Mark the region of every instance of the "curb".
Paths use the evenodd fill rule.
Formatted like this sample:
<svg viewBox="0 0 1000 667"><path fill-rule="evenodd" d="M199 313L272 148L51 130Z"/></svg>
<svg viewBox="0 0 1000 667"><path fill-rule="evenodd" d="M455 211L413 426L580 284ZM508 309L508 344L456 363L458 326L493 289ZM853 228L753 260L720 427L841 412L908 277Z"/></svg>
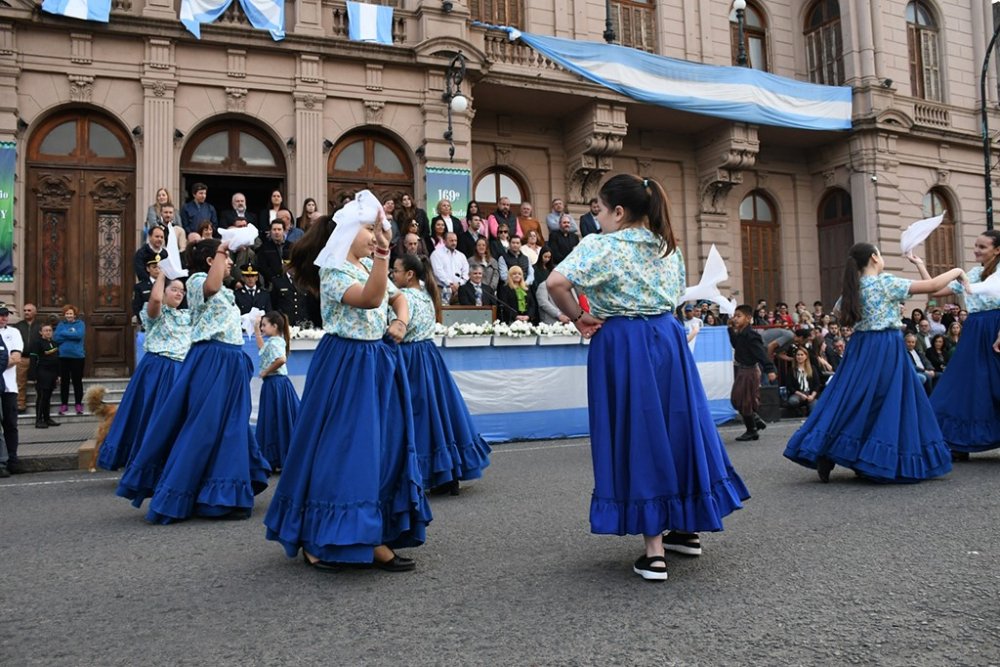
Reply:
<svg viewBox="0 0 1000 667"><path fill-rule="evenodd" d="M19 462L20 468L23 473L31 473L79 470L78 454L74 453L67 454L23 456L19 458Z"/></svg>

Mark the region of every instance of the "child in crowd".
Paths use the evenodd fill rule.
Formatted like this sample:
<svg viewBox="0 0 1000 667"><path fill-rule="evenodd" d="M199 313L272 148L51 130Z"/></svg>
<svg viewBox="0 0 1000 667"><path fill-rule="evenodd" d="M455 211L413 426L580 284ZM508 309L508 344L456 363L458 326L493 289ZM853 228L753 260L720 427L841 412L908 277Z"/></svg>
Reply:
<svg viewBox="0 0 1000 667"><path fill-rule="evenodd" d="M39 333L41 339L31 353L30 368L36 383L36 428L47 428L51 426L60 426L59 422L54 421L50 416L51 398L59 377L59 347L53 340L53 327L51 323L44 323L40 328Z"/></svg>
<svg viewBox="0 0 1000 667"><path fill-rule="evenodd" d="M222 284L232 265L226 243L207 238L188 247L188 266L193 272L187 280L187 296L191 311L191 347L170 392L151 421L139 451L119 481L118 494L133 500L134 506L140 506L144 498L152 494L147 520L163 524L196 516L248 519L256 496L266 488L269 467L262 457L249 424L251 405L249 383L253 371L248 357L244 353L240 314L231 291Z"/></svg>
<svg viewBox="0 0 1000 667"><path fill-rule="evenodd" d="M435 493L459 494L459 482L480 478L485 467L489 465L490 448L477 432L466 404L432 339L436 320L441 308L438 289L426 257L404 255L395 261L391 277L408 305L409 318L400 347L411 389L417 452L424 487Z"/></svg>
<svg viewBox="0 0 1000 667"><path fill-rule="evenodd" d="M643 535L646 553L635 561L633 571L648 581L667 580L666 549L689 555L701 555L700 531L722 531L722 518L739 508L750 495L730 463L712 417L695 362L687 346L684 327L672 313L686 287L685 267L670 224L666 194L656 181L630 175L616 175L601 187L597 218L603 233L587 235L547 279L550 296L585 336L591 338L588 357L588 401L595 482L590 511L591 532L600 534ZM591 313L587 314L570 294L574 285L588 295Z"/></svg>
<svg viewBox="0 0 1000 667"><path fill-rule="evenodd" d="M304 563L320 572L338 572L345 563L398 572L415 569L415 561L398 555L393 549L422 545L431 514L423 491L415 447L411 395L399 347L385 336L390 301L387 287L390 234L382 205L369 191L362 191L331 218L319 218L293 248L291 264L297 285L320 297L325 334L317 346L308 372L300 410L281 477L265 519L267 539L280 542L290 558L302 550ZM397 318L388 328L397 339L403 337L409 317L405 299L393 297L392 306Z"/></svg>
<svg viewBox="0 0 1000 667"><path fill-rule="evenodd" d="M171 391L191 344L190 311L179 309L185 295L185 288L181 279L167 280L162 269L154 281L149 300L139 315L145 332L143 343L144 354L130 380L98 456L97 464L103 469L116 470L128 465L137 452L154 414Z"/></svg>
<svg viewBox="0 0 1000 667"><path fill-rule="evenodd" d="M734 350L734 381L731 393L731 403L741 416L746 427L746 433L736 437L736 441L754 441L759 439L758 431L766 428L766 424L757 413L760 403L761 369L763 368L771 382L775 382L777 378L775 366L766 353L761 336L751 326L753 311L749 305L744 304L739 306L729 320L729 338Z"/></svg>
<svg viewBox="0 0 1000 667"><path fill-rule="evenodd" d="M286 364L290 346L290 334L287 319L280 311L270 311L255 322L255 333L260 359L260 376L263 381L258 407L256 438L263 454L273 471L279 471L283 466L298 413L300 401L289 378Z"/></svg>
<svg viewBox="0 0 1000 667"><path fill-rule="evenodd" d="M807 420L791 438L784 453L787 458L806 467L815 468L821 481L826 483L836 463L861 475L883 482L915 482L945 474L951 470L951 458L925 392L906 353L902 336L899 304L912 295L934 293L956 279L964 279L964 272L958 267L929 280L909 281L884 272L884 260L877 248L869 243L857 243L850 249L845 268L839 311L844 328L855 328L848 352Z"/></svg>

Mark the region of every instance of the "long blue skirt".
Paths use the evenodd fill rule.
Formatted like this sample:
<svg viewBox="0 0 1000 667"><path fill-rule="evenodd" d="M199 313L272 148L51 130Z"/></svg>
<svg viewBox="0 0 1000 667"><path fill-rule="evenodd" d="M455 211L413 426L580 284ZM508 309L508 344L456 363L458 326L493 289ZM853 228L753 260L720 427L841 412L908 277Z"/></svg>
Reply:
<svg viewBox="0 0 1000 667"><path fill-rule="evenodd" d="M787 444L784 456L806 467L816 468L818 457L826 457L869 478L885 482L915 482L945 474L951 470L951 458L924 389L907 354L901 333L897 330L856 332L852 337L843 360L808 418Z"/></svg>
<svg viewBox="0 0 1000 667"><path fill-rule="evenodd" d="M952 357L932 393L930 401L946 442L953 451L978 452L1000 448L1000 356L991 349L1000 326L1000 309L970 314L963 327L960 340Z"/></svg>
<svg viewBox="0 0 1000 667"><path fill-rule="evenodd" d="M588 395L590 432L595 482L590 511L592 533L621 535L630 534L655 535L669 529L686 532L722 531L724 517L743 506L740 502L749 498L749 491L732 467L712 418L698 370L688 347L683 326L671 313L647 318L614 317L607 320L591 341L588 358Z"/></svg>
<svg viewBox="0 0 1000 667"><path fill-rule="evenodd" d="M251 363L240 347L215 341L194 343L181 369L174 388L152 420L138 452L120 479L117 494L132 500L137 508L146 497L152 496L147 519L155 523L168 523L195 515L213 517L252 511L254 497L267 487L268 465L261 455L249 423L251 404L249 384L252 371Z"/></svg>
<svg viewBox="0 0 1000 667"><path fill-rule="evenodd" d="M117 470L127 465L136 453L155 411L163 405L168 394L173 387L183 363L155 353L144 354L127 386L97 460L98 467L108 470Z"/></svg>
<svg viewBox="0 0 1000 667"><path fill-rule="evenodd" d="M258 408L258 414L256 426L256 439L264 456L273 470L282 468L286 457L293 430L299 411L300 400L290 380L287 375L269 375L263 379Z"/></svg>
<svg viewBox="0 0 1000 667"><path fill-rule="evenodd" d="M490 447L476 430L466 403L433 341L425 340L400 345L410 387L418 462L425 490L455 480L467 480L478 479L489 464Z"/></svg>
<svg viewBox="0 0 1000 667"><path fill-rule="evenodd" d="M426 526L433 518L422 488L415 447L410 391L398 346L393 343L347 339L326 334L315 350L307 376L300 407L301 418L296 422L283 471L264 521L267 539L280 542L290 558L301 548L324 561L371 563L375 546L383 544L396 548L419 546L425 539Z"/></svg>

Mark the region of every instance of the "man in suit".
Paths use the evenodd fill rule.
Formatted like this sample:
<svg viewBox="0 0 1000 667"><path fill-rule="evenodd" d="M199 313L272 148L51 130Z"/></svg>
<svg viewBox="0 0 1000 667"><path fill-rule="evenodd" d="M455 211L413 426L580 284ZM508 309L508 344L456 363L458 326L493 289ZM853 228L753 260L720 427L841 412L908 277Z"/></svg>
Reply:
<svg viewBox="0 0 1000 667"><path fill-rule="evenodd" d="M458 249L467 257L472 257L475 253L476 244L479 238L486 238L484 233L482 218L477 214L473 214L468 221L468 229L460 233L458 239Z"/></svg>
<svg viewBox="0 0 1000 667"><path fill-rule="evenodd" d="M270 292L271 303L272 307L285 315L292 326L311 320L307 309L307 294L294 284L293 277L289 270L289 264L285 262L285 271L274 278L271 283Z"/></svg>
<svg viewBox="0 0 1000 667"><path fill-rule="evenodd" d="M285 224L279 216L270 225L268 238L262 241L259 248L256 252L259 267L265 281L269 284L272 279L284 271L283 262L289 258L290 245L285 242Z"/></svg>
<svg viewBox="0 0 1000 667"><path fill-rule="evenodd" d="M926 392L930 394L936 381L936 373L926 356L917 349L917 336L913 334L906 334L904 340L906 348L906 352L921 383L924 387Z"/></svg>
<svg viewBox="0 0 1000 667"><path fill-rule="evenodd" d="M842 361L846 348L846 343L843 338L838 336L833 339L832 344L828 344L825 354L827 361L835 372Z"/></svg>
<svg viewBox="0 0 1000 667"><path fill-rule="evenodd" d="M470 306L487 306L496 305L496 299L494 291L490 286L483 283L483 269L479 263L470 265L469 272L469 280L458 288L458 301L459 305Z"/></svg>
<svg viewBox="0 0 1000 667"><path fill-rule="evenodd" d="M925 352L932 347L932 343L933 335L930 321L926 319L922 319L918 324L918 332L915 337L916 341L917 350L924 354Z"/></svg>
<svg viewBox="0 0 1000 667"><path fill-rule="evenodd" d="M241 267L244 283L243 287L236 290L234 294L236 304L239 308L242 316L249 313L252 308L257 308L265 313L271 310L271 299L269 294L258 285L259 273L256 267L252 264L248 264Z"/></svg>
<svg viewBox="0 0 1000 667"><path fill-rule="evenodd" d="M597 219L597 215L600 209L598 198L592 198L589 203L590 211L584 214L580 218L580 223L581 237L585 237L594 233L601 233L601 228Z"/></svg>
<svg viewBox="0 0 1000 667"><path fill-rule="evenodd" d="M238 192L233 195L231 201L232 208L226 211L222 214L219 226L221 228L227 228L233 225L237 218L241 218L245 219L247 223L257 226L257 220L256 215L247 210L245 195Z"/></svg>

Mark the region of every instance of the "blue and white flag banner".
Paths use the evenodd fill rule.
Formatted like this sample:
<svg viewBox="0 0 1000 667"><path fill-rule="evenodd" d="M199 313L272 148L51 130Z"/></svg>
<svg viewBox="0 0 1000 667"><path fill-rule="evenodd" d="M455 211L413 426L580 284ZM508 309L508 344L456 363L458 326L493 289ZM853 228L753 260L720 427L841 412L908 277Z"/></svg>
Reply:
<svg viewBox="0 0 1000 667"><path fill-rule="evenodd" d="M388 6L374 5L366 3L347 1L348 25L348 36L350 40L373 42L388 45L393 45L392 32L393 8Z"/></svg>
<svg viewBox="0 0 1000 667"><path fill-rule="evenodd" d="M284 17L284 0L239 0L241 6L252 26L257 29L269 31L275 42L285 38ZM200 39L200 24L211 23L218 19L227 9L233 0L182 0L179 19L182 23L196 38Z"/></svg>
<svg viewBox="0 0 1000 667"><path fill-rule="evenodd" d="M56 15L83 20L109 23L111 0L44 0L41 7L43 11Z"/></svg>
<svg viewBox="0 0 1000 667"><path fill-rule="evenodd" d="M852 92L850 87L806 83L745 67L707 65L653 54L617 45L574 40L523 33L511 28L502 28L507 30L512 40L520 38L523 42L569 71L638 101L699 114L748 123L814 130L846 130L851 128L852 108Z"/></svg>

